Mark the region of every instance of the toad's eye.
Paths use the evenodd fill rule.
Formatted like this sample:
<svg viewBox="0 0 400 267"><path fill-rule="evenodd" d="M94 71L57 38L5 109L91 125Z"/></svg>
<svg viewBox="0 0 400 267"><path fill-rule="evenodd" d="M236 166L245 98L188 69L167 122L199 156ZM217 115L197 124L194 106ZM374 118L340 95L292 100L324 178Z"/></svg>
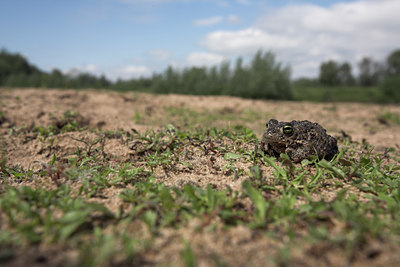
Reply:
<svg viewBox="0 0 400 267"><path fill-rule="evenodd" d="M286 125L282 127L282 132L285 134L289 134L293 133L293 127L290 125Z"/></svg>

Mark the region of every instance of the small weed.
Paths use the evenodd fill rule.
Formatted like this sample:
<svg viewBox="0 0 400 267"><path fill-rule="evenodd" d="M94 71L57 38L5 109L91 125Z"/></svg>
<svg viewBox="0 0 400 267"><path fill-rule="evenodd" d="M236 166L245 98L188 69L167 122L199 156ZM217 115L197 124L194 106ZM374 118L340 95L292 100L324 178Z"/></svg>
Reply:
<svg viewBox="0 0 400 267"><path fill-rule="evenodd" d="M259 120L263 118L264 116L259 112L257 112L250 108L249 108L245 110L241 119L243 121L251 122ZM267 115L266 117L268 117Z"/></svg>
<svg viewBox="0 0 400 267"><path fill-rule="evenodd" d="M227 109L225 108L219 111L212 110L208 110L196 111L188 108L182 107L164 107L166 113L165 120L169 122L172 122L178 125L187 127L192 128L197 125L204 125L209 124L214 125L218 125L218 122L224 122L224 124L229 125L231 122L235 125L239 125L242 123L246 123L255 121L260 119L264 116L250 108L243 111L237 110Z"/></svg>
<svg viewBox="0 0 400 267"><path fill-rule="evenodd" d="M0 124L5 121L5 116L4 112L0 110Z"/></svg>
<svg viewBox="0 0 400 267"><path fill-rule="evenodd" d="M380 114L377 119L381 124L388 125L399 125L400 123L400 118L399 114L390 112L385 112L381 114Z"/></svg>
<svg viewBox="0 0 400 267"><path fill-rule="evenodd" d="M118 242L114 236L105 234L100 228L96 227L93 231L93 239L84 243L81 247L80 254L78 260L78 265L85 266L89 266L91 267L108 265L112 260L117 251L117 242Z"/></svg>
<svg viewBox="0 0 400 267"><path fill-rule="evenodd" d="M230 170L228 171L231 173L233 173L233 177L236 179L243 173L243 169L236 169L236 166L235 168L234 164L241 156L231 152L229 152L224 155L225 162L227 163L223 166L222 171Z"/></svg>
<svg viewBox="0 0 400 267"><path fill-rule="evenodd" d="M196 265L196 260L195 255L188 241L186 240L183 241L184 245L184 249L181 252L181 256L183 260L186 267L195 267Z"/></svg>
<svg viewBox="0 0 400 267"><path fill-rule="evenodd" d="M272 239L280 248L272 248L276 264L291 265L292 250L303 249L303 244L312 246L326 243L342 252L344 257L353 258L355 251L361 250L372 240L387 242L397 238L400 231L400 216L398 210L400 199L400 167L392 154L396 154L395 148L388 150L382 155L376 154L368 144L358 144L344 140L339 154L330 161L305 160L300 164L293 164L284 153L277 159L265 155L259 150L257 137L250 129L238 126L222 128L198 128L184 127L169 124L159 130L150 130L144 133L123 130L98 132L95 139L74 139L80 146L64 160L53 155L40 171L26 170L18 166L9 166L5 157L0 164L0 261L9 262L19 255L15 248L23 245L29 248L53 245L76 249L78 255L73 264L86 266L137 265L141 263L141 253L146 254L156 247L155 243L166 232L189 227L193 221L200 222L196 226L196 231L213 231L219 227L226 229L239 225L251 233L248 242L252 242L254 237ZM193 185L185 180L183 184L173 185L167 184L169 176L188 173L195 175L204 172L198 167L200 160L217 175L229 174L226 187ZM71 127L66 124L61 128L55 126L26 129L13 129L11 134L30 135L52 145L57 145L57 134L64 130L81 130L70 123ZM207 120L211 118L201 113L186 115L183 109L167 109L168 114L183 123L195 125L197 120ZM106 139L115 139L128 149L131 157L120 160L107 153ZM185 241L180 256L186 266L195 266L198 260L189 242ZM241 190L233 190L229 184L237 182L239 178L244 180ZM64 119L76 118L76 112L64 113ZM256 115L249 111L248 118Z"/></svg>
<svg viewBox="0 0 400 267"><path fill-rule="evenodd" d="M135 114L133 120L136 124L144 124L144 118L139 111L135 111Z"/></svg>
<svg viewBox="0 0 400 267"><path fill-rule="evenodd" d="M248 180L243 181L243 187L250 198L253 204L255 210L254 217L254 222L251 226L260 227L265 226L266 222L266 214L268 206L268 204L262 195L257 189L253 188Z"/></svg>

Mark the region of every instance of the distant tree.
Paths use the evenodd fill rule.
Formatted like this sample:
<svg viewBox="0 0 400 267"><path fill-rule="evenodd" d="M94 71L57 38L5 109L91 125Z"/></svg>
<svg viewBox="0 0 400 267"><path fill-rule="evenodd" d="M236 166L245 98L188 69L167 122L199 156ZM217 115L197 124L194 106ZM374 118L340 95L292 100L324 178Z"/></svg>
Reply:
<svg viewBox="0 0 400 267"><path fill-rule="evenodd" d="M246 70L243 66L243 60L240 56L236 61L235 68L234 67L233 75L230 81L229 90L229 94L237 96L240 96L242 92L246 92L248 90L249 78L249 71Z"/></svg>
<svg viewBox="0 0 400 267"><path fill-rule="evenodd" d="M27 75L27 86L32 87L41 88L39 87L44 87L44 85L43 83L45 74L38 72L36 72L29 75Z"/></svg>
<svg viewBox="0 0 400 267"><path fill-rule="evenodd" d="M65 77L61 71L57 69L53 69L53 71L48 75L46 83L46 87L57 88L65 88L66 84Z"/></svg>
<svg viewBox="0 0 400 267"><path fill-rule="evenodd" d="M397 49L390 54L387 59L387 74L391 76L398 75L400 74L400 49Z"/></svg>
<svg viewBox="0 0 400 267"><path fill-rule="evenodd" d="M290 99L292 95L291 91L290 76L290 67L282 67L281 63L276 63L274 53L258 51L255 55L250 63L250 66L248 70L248 82L246 90L241 92L240 96L245 97L252 98L275 99Z"/></svg>
<svg viewBox="0 0 400 267"><path fill-rule="evenodd" d="M333 61L334 60L329 60L329 61L321 63L320 68L319 80L321 84L329 86L335 86L339 85L341 81L340 78L340 68L337 62Z"/></svg>
<svg viewBox="0 0 400 267"><path fill-rule="evenodd" d="M98 82L98 88L106 88L111 86L112 84L112 82L108 80L105 76L106 75L101 75L100 78L99 77L97 84Z"/></svg>
<svg viewBox="0 0 400 267"><path fill-rule="evenodd" d="M275 57L272 53L259 51L256 53L248 66L244 66L242 58L238 58L235 67L231 69L230 62L224 61L221 65L209 68L203 67L194 67L178 70L170 66L161 74L155 74L150 78L131 79L127 81L119 80L113 83L103 75L99 77L90 73L82 73L77 70L72 71L64 75L60 70L56 69L49 73L41 71L29 63L21 54L13 54L1 49L0 56L0 85L63 88L111 88L117 90L136 90L160 93L205 94L218 94L235 95L243 97L252 98L291 99L290 68L275 61Z"/></svg>
<svg viewBox="0 0 400 267"><path fill-rule="evenodd" d="M315 78L312 78L302 77L293 81L293 85L296 86L303 87L316 86L320 85L320 83L319 79Z"/></svg>
<svg viewBox="0 0 400 267"><path fill-rule="evenodd" d="M193 68L188 68L183 71L182 78L182 85L181 90L177 93L192 94L206 94L206 90L205 86L207 77L206 69L203 67L191 67Z"/></svg>
<svg viewBox="0 0 400 267"><path fill-rule="evenodd" d="M21 87L48 87L63 88L67 87L74 88L103 88L108 87L112 84L103 74L100 78L92 74L76 72L70 75L65 75L59 70L55 69L50 73L44 72L35 66L29 63L25 58L25 57L17 53L11 53L3 49L0 52L0 85L4 85L12 87L20 86Z"/></svg>
<svg viewBox="0 0 400 267"><path fill-rule="evenodd" d="M338 72L339 83L342 85L350 86L355 84L355 79L352 74L352 69L350 64L346 62L345 62L339 67Z"/></svg>
<svg viewBox="0 0 400 267"><path fill-rule="evenodd" d="M14 77L11 79L15 82L10 82L13 84L19 84L14 80L18 77L22 79L20 84L27 84L25 79L27 75L42 73L36 66L30 64L21 54L15 53L11 53L4 49L0 50L0 85L4 85L12 74Z"/></svg>
<svg viewBox="0 0 400 267"><path fill-rule="evenodd" d="M99 83L99 78L96 76L92 74L88 73L80 73L72 75L67 75L66 78L66 87L71 88L83 89L84 88L100 88Z"/></svg>
<svg viewBox="0 0 400 267"><path fill-rule="evenodd" d="M398 75L387 76L380 85L380 89L382 90L383 99L382 100L383 102L400 103L400 74L396 74Z"/></svg>
<svg viewBox="0 0 400 267"><path fill-rule="evenodd" d="M218 80L218 87L221 89L220 94L231 95L232 95L231 90L231 89L229 86L229 82L231 78L230 63L227 61L223 61L220 66L219 68L218 77L217 82Z"/></svg>
<svg viewBox="0 0 400 267"><path fill-rule="evenodd" d="M220 84L218 82L218 70L217 66L213 66L210 70L208 74L207 84L208 92L211 95L217 95L221 94L222 89Z"/></svg>
<svg viewBox="0 0 400 267"><path fill-rule="evenodd" d="M168 66L167 70L165 72L163 77L165 81L166 85L165 86L164 91L168 92L172 91L179 91L181 90L180 82L179 74L174 70L172 66Z"/></svg>
<svg viewBox="0 0 400 267"><path fill-rule="evenodd" d="M87 73L80 73L76 79L77 83L77 87L80 88L86 88L95 87L96 81L97 77L94 76L94 75Z"/></svg>
<svg viewBox="0 0 400 267"><path fill-rule="evenodd" d="M359 84L362 86L374 86L376 85L382 80L384 72L383 67L379 63L368 57L364 57L358 64L359 68Z"/></svg>
<svg viewBox="0 0 400 267"><path fill-rule="evenodd" d="M281 63L276 63L276 65L273 72L273 87L275 87L275 94L276 98L274 99L292 99L292 95L291 80L290 78L291 74L291 69L288 65L283 67Z"/></svg>
<svg viewBox="0 0 400 267"><path fill-rule="evenodd" d="M137 91L156 92L153 86L154 82L155 84L156 76L154 76L150 78L144 78L144 77L137 79L123 80L119 79L114 83L110 86L111 89L119 91Z"/></svg>
<svg viewBox="0 0 400 267"><path fill-rule="evenodd" d="M180 80L181 79L180 75L172 66L168 66L168 67L164 72L163 74L159 75L154 75L153 77L153 81L152 85L154 92L159 93L172 93L170 92L180 93L182 90L182 86Z"/></svg>
<svg viewBox="0 0 400 267"><path fill-rule="evenodd" d="M247 91L246 91L240 96L247 95L251 98L269 98L267 94L271 93L263 89L263 87L270 87L269 83L270 81L270 77L272 74L272 65L274 61L273 55L267 53L264 55L262 51L258 51L253 58L250 64L249 75L249 79Z"/></svg>
<svg viewBox="0 0 400 267"><path fill-rule="evenodd" d="M29 75L21 73L15 73L17 74L12 74L8 75L2 85L4 85L10 87L28 87L30 86L29 81Z"/></svg>
<svg viewBox="0 0 400 267"><path fill-rule="evenodd" d="M234 70L231 70L229 61L224 61L219 67L215 66L208 69L205 67L195 67L187 68L182 71L177 71L170 67L161 75L154 76L152 80L152 87L154 92L159 93L167 93L172 92L186 94L200 94L213 95L218 94L233 95L250 98L260 98L287 99L291 98L290 67L282 67L281 63L276 63L273 53L264 53L260 51L255 56L248 67L243 67L241 57L237 61ZM118 85L120 88L121 84L119 81Z"/></svg>
<svg viewBox="0 0 400 267"><path fill-rule="evenodd" d="M165 80L164 80L162 75L160 74L154 74L152 78L152 82L153 80L151 87L152 88L151 91L155 93L167 93L168 88L165 87ZM121 83L127 83L126 81L122 81Z"/></svg>
<svg viewBox="0 0 400 267"><path fill-rule="evenodd" d="M380 88L382 91L383 98L382 101L396 103L400 103L400 49L398 49L389 54L386 61L386 75L383 80L380 84Z"/></svg>

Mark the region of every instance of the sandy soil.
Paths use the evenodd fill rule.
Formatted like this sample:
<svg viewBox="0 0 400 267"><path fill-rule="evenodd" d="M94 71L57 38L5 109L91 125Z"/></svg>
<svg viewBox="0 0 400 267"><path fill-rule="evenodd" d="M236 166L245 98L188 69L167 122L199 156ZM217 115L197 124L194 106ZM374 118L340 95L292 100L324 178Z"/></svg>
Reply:
<svg viewBox="0 0 400 267"><path fill-rule="evenodd" d="M250 100L233 97L221 96L154 95L138 93L127 93L123 94L103 91L94 91L44 90L36 89L14 90L0 89L0 96L1 106L9 125L26 126L31 124L45 126L52 122L51 117L57 117L67 110L78 111L88 122L89 126L107 129L117 129L122 128L126 130L134 128L140 131L150 127L158 127L171 122L165 120L165 107L178 107L203 112L229 113L233 115L238 115L249 109L261 115L261 120L241 123L261 134L265 127L265 122L270 118L275 118L282 121L299 120L305 119L319 123L333 135L340 135L341 130L352 136L353 140L360 141L364 139L375 146L400 146L399 126L388 125L383 121L379 121L377 117L386 112L400 114L400 106L390 105L365 104L353 103L319 103L276 101ZM134 120L137 113L144 114L151 123L146 122L138 124Z"/></svg>
<svg viewBox="0 0 400 267"><path fill-rule="evenodd" d="M261 137L268 119L275 118L281 121L302 120L308 120L319 123L332 135L339 137L345 134L349 135L353 141L361 142L365 141L374 146L377 151L383 151L388 147L400 148L400 125L394 125L387 121L378 118L383 114L388 112L400 115L400 106L351 103L318 103L275 101L249 100L234 97L218 96L155 95L136 93L129 93L121 94L112 92L98 91L41 90L37 89L12 90L0 89L1 109L4 113L5 121L0 127L4 136L11 126L20 127L46 126L51 125L67 111L79 112L81 125L86 125L90 128L101 128L105 130L123 129L127 131L134 129L141 132L151 128L157 129L170 123L174 123L174 118L165 116L166 108L177 107L181 110L196 111L200 113L208 113L227 114L238 117L249 110L259 116L252 120L233 121L232 123L241 124L255 131ZM41 144L37 140L21 147L14 143L7 150L8 162L12 164L20 164L24 167L31 167L36 162L45 161L50 153L37 153ZM60 146L66 149L73 149L80 143L71 139L71 134L65 134L57 137ZM199 127L214 125L222 127L231 125L230 121L213 121ZM86 135L78 134L77 138ZM124 153L122 150L116 153Z"/></svg>
<svg viewBox="0 0 400 267"><path fill-rule="evenodd" d="M224 127L240 124L254 130L260 138L267 122L271 117L282 121L299 120L309 120L321 124L330 134L340 138L347 135L355 142L367 142L375 147L376 153L383 153L388 146L400 150L400 126L380 117L387 112L400 116L400 106L350 103L317 103L278 101L248 100L233 97L165 95L154 95L139 93L120 93L90 90L82 91L61 90L17 89L10 90L0 87L0 110L4 115L0 123L0 134L1 150L10 166L19 165L26 169L41 169L43 163L49 163L54 152L60 160L84 145L80 140L94 140L97 134L91 131L59 133L52 147L46 146L38 139L30 139L29 135L19 136L9 134L12 129L22 129L37 126L48 126L63 122L59 119L67 110L80 114L76 118L78 123L89 128L108 130L123 129L127 131L134 129L140 132L150 129L159 129L171 123L185 128L185 120L168 114L168 110L175 108L190 115L193 110L198 114L213 114L228 115L232 117L232 121L208 121L199 127L219 126ZM198 255L200 266L213 265L211 259L214 254L223 255L223 260L229 266L267 266L273 264L270 260L271 255L278 252L280 244L275 243L261 233L251 231L244 227L234 227L228 230L222 229L198 233L198 222L194 221L186 228L178 231L166 230L156 243L154 250L144 256L144 261L154 266L164 262L167 257L170 262L179 263L179 252L183 249L182 245L173 245L183 238L192 240L192 246ZM223 163L217 156L211 167L208 157L193 157L192 163L194 171L176 170L170 174L162 170L156 170L156 177L168 185L180 186L184 183L191 183L203 186L210 184L217 188L231 187L239 190L242 178L232 181L231 175L223 175L221 170ZM324 248L307 247L293 254L298 266L320 266L322 261L325 266L346 266L350 263L342 260L341 251L331 250L328 245ZM400 261L397 249L374 242L360 254L354 265L360 266L366 264L380 266ZM132 157L132 150L117 138L108 138L105 147L105 152L116 160L129 162ZM392 251L380 257L369 258L368 251L376 248L382 251ZM104 204L113 210L121 204L117 199ZM324 258L315 257L316 249L323 249ZM102 192L111 198L117 191ZM272 169L264 167L264 173L271 173ZM241 119L243 113L254 114Z"/></svg>

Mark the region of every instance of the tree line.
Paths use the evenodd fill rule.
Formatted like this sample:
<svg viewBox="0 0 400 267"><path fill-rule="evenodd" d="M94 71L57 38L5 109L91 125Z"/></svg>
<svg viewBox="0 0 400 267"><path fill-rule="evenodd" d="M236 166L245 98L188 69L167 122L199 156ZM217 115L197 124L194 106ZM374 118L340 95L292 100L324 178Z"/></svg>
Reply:
<svg viewBox="0 0 400 267"><path fill-rule="evenodd" d="M353 75L351 65L347 62L338 62L334 60L330 60L320 63L319 76L316 78L300 78L294 82L300 85L305 86L325 85L323 86L363 86L361 87L378 86L388 77L396 76L400 74L400 49L391 52L384 62L377 61L370 57L364 57L357 63L358 71L358 76Z"/></svg>
<svg viewBox="0 0 400 267"><path fill-rule="evenodd" d="M15 87L74 88L105 88L122 91L144 91L156 93L171 93L205 95L230 95L251 98L278 99L291 99L290 68L276 61L274 55L270 52L257 52L248 65L244 65L242 57L237 59L235 67L231 69L230 62L223 62L220 66L208 67L192 67L181 70L169 66L163 73L154 75L148 78L142 78L112 82L104 76L98 77L88 73L65 74L56 69L49 73L40 70L35 66L29 63L22 55L10 53L3 49L0 53L0 86Z"/></svg>
<svg viewBox="0 0 400 267"><path fill-rule="evenodd" d="M77 73L63 74L60 70L55 69L50 72L46 72L41 70L29 62L25 57L18 53L11 53L4 49L0 50L0 86L13 87L31 87L54 88L108 88L113 84L104 75L99 77L88 73L83 73L75 72Z"/></svg>
<svg viewBox="0 0 400 267"><path fill-rule="evenodd" d="M284 66L280 63L276 62L275 57L272 53L259 51L254 56L248 65L244 65L242 57L237 59L234 67L231 67L229 62L224 62L219 66L215 66L210 68L202 67L196 67L186 68L180 71L169 66L164 73L154 76L152 80L152 91L156 93L171 93L205 95L229 95L249 98L270 99L291 99L292 95L291 93L290 70L289 66Z"/></svg>
<svg viewBox="0 0 400 267"><path fill-rule="evenodd" d="M332 60L321 63L318 77L313 79L307 78L302 78L292 82L290 78L291 71L290 67L276 61L274 53L259 51L245 64L243 58L239 57L231 67L231 62L223 62L219 66L207 67L192 67L181 69L174 68L170 65L164 72L145 78L141 78L112 82L103 75L99 77L92 74L79 72L64 74L59 70L55 69L50 72L45 72L28 62L21 54L8 52L4 48L0 52L0 86L13 87L75 88L102 88L123 91L145 91L155 93L168 93L210 95L228 95L259 99L293 99L292 85L299 87L322 86L332 87L343 86L379 86L386 100L400 103L400 49L392 52L387 58L385 62L378 62L366 56L358 63L359 73L357 77L353 75L351 65L347 62L339 62Z"/></svg>
<svg viewBox="0 0 400 267"><path fill-rule="evenodd" d="M358 77L353 77L351 66L348 62L339 63L335 61L331 60L321 63L320 68L319 77L317 83L326 86L360 86L365 87L378 86L380 90L380 97L379 101L386 102L391 102L400 103L400 49L398 49L389 54L384 62L378 62L369 57L364 57L358 64L359 72Z"/></svg>

